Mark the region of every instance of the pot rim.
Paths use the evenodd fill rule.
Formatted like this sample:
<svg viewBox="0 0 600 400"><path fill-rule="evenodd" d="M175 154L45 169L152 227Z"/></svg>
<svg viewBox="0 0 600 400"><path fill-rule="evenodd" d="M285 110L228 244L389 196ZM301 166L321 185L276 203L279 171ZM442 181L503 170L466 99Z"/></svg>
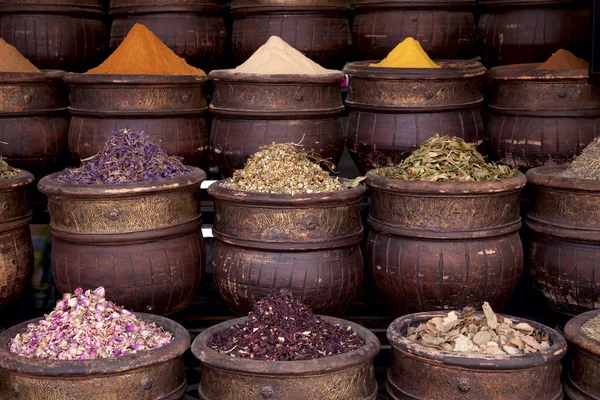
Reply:
<svg viewBox="0 0 600 400"><path fill-rule="evenodd" d="M381 345L377 337L370 331L362 326L350 321L327 316L319 316L324 320L332 323L351 326L365 342L363 346L350 352L329 357L310 360L296 361L270 361L254 360L238 358L223 354L209 347L208 343L213 334L220 332L234 325L243 323L248 317L236 318L220 323L209 328L200 333L193 342L191 348L193 355L203 363L213 368L242 373L249 373L263 375L277 375L284 374L288 376L294 376L327 372L332 372L353 367L372 359L379 353Z"/></svg>
<svg viewBox="0 0 600 400"><path fill-rule="evenodd" d="M594 192L600 192L600 180L584 179L580 179L554 176L554 174L561 172L568 168L570 164L563 164L565 165L538 167L527 170L526 174L528 182L532 185L579 191Z"/></svg>
<svg viewBox="0 0 600 400"><path fill-rule="evenodd" d="M33 175L28 171L17 168L12 168L16 171L21 172L17 177L1 180L0 181L0 191L9 190L16 187L25 186L31 184L35 179Z"/></svg>
<svg viewBox="0 0 600 400"><path fill-rule="evenodd" d="M523 173L517 170L515 176L498 181L474 182L439 182L417 181L409 181L393 179L374 174L373 170L367 173L367 186L373 189L410 194L419 193L441 196L496 193L522 189L527 184L527 178ZM386 169L392 167L385 167L378 170Z"/></svg>
<svg viewBox="0 0 600 400"><path fill-rule="evenodd" d="M579 80L587 84L589 73L587 69L555 70L536 70L535 68L543 63L529 63L527 64L515 64L499 66L491 68L488 72L488 77L493 80L504 81L539 81L574 80Z"/></svg>
<svg viewBox="0 0 600 400"><path fill-rule="evenodd" d="M0 73L0 84L26 84L49 83L54 83L62 80L66 72L61 70L41 70L41 72L6 72Z"/></svg>
<svg viewBox="0 0 600 400"><path fill-rule="evenodd" d="M387 337L393 349L421 358L433 363L439 363L471 369L490 370L523 369L559 362L567 353L567 344L565 338L555 330L542 324L525 319L501 314L496 315L508 318L515 322L524 322L541 331L548 333L551 343L551 347L540 352L516 355L487 355L458 353L447 351L434 350L409 340L397 330L401 328L405 328L418 322L423 322L434 317L446 317L448 313L435 311L410 314L398 318L391 323L387 331ZM482 315L482 312L477 312L476 315Z"/></svg>
<svg viewBox="0 0 600 400"><path fill-rule="evenodd" d="M344 67L343 72L351 77L356 77L361 79L384 80L445 80L465 78L483 77L487 70L480 62L468 60L452 60L442 59L433 61L443 67L441 68L398 68L376 67L370 67L369 64L378 62L382 60L361 61L349 63Z"/></svg>
<svg viewBox="0 0 600 400"><path fill-rule="evenodd" d="M565 326L564 331L566 339L577 346L596 355L600 355L600 342L589 337L581 330L583 324L600 314L600 310L592 310L580 314L570 319Z"/></svg>
<svg viewBox="0 0 600 400"><path fill-rule="evenodd" d="M191 337L185 328L176 322L161 316L143 313L133 313L140 319L153 322L171 332L174 337L172 342L160 348L124 356L104 359L66 361L68 360L40 360L21 356L10 352L7 347L11 340L17 333L21 332L31 323L36 323L44 317L33 319L13 326L0 334L0 368L13 372L35 375L69 377L75 376L108 375L141 368L166 362L180 356L189 348Z"/></svg>
<svg viewBox="0 0 600 400"><path fill-rule="evenodd" d="M228 179L224 179L216 182L208 187L208 192L210 196L217 200L224 201L229 201L237 203L243 203L244 206L262 205L277 206L297 206L309 204L326 204L334 202L344 202L350 200L359 200L366 191L366 188L360 184L353 188L347 188L339 191L314 193L310 194L301 194L294 196L286 194L278 194L254 192L247 192L225 188L221 184ZM350 180L343 178L338 178L342 183Z"/></svg>
<svg viewBox="0 0 600 400"><path fill-rule="evenodd" d="M284 1L264 0L248 0L238 1L235 0L231 2L231 12L242 12L248 9L279 9L292 11L296 9L309 10L314 9L319 10L323 8L328 9L334 9L351 10L351 0L311 0L308 5L307 2L302 0L288 0Z"/></svg>
<svg viewBox="0 0 600 400"><path fill-rule="evenodd" d="M479 5L486 7L499 7L512 6L521 7L536 6L545 5L560 4L581 3L585 3L584 1L576 0L516 0L479 0Z"/></svg>
<svg viewBox="0 0 600 400"><path fill-rule="evenodd" d="M145 181L133 183L115 184L69 184L54 182L52 179L66 170L60 171L46 176L40 180L37 186L40 191L48 196L68 197L70 196L77 197L81 196L106 198L107 196L116 197L123 197L144 195L183 188L189 186L198 185L206 179L207 175L203 170L191 166L187 166L191 171L185 175L173 178L151 181Z"/></svg>
<svg viewBox="0 0 600 400"><path fill-rule="evenodd" d="M159 84L172 85L199 83L207 83L209 79L207 75L171 75L149 74L101 74L71 73L64 74L63 81L69 85L76 84L85 84L90 85L97 84L106 85L104 84L127 85L155 85Z"/></svg>
<svg viewBox="0 0 600 400"><path fill-rule="evenodd" d="M410 7L416 7L420 8L425 7L433 7L437 6L442 7L448 7L457 6L462 7L466 6L471 7L476 7L476 0L422 0L418 1L414 0L352 0L352 8L358 10L364 10L384 8L399 9Z"/></svg>
<svg viewBox="0 0 600 400"><path fill-rule="evenodd" d="M210 79L216 82L221 82L252 83L259 84L263 83L274 84L304 84L308 85L321 84L340 84L345 80L345 76L343 72L338 70L330 70L333 72L326 74L275 74L271 75L267 74L263 75L260 74L234 73L234 69L225 69L221 70L213 70L207 75Z"/></svg>

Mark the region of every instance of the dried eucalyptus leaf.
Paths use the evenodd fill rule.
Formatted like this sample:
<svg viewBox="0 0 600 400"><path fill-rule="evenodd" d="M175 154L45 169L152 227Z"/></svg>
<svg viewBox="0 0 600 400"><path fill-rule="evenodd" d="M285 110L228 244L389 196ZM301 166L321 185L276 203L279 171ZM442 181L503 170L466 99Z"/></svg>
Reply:
<svg viewBox="0 0 600 400"><path fill-rule="evenodd" d="M515 324L514 329L531 333L535 330L532 326L526 323L520 323L516 325Z"/></svg>
<svg viewBox="0 0 600 400"><path fill-rule="evenodd" d="M521 339L526 345L531 347L536 350L540 351L543 349L542 348L539 342L534 338L530 336L525 336L521 337Z"/></svg>
<svg viewBox="0 0 600 400"><path fill-rule="evenodd" d="M488 302L484 302L482 309L486 317L488 326L493 329L496 329L498 326L497 318L491 307Z"/></svg>
<svg viewBox="0 0 600 400"><path fill-rule="evenodd" d="M367 177L365 176L360 176L362 177L357 177L350 181L347 181L343 183L343 187L344 186L347 188L352 188L356 187L361 183L367 179Z"/></svg>
<svg viewBox="0 0 600 400"><path fill-rule="evenodd" d="M491 334L488 332L484 331L476 333L473 338L473 342L478 345L485 344L486 344L491 341Z"/></svg>

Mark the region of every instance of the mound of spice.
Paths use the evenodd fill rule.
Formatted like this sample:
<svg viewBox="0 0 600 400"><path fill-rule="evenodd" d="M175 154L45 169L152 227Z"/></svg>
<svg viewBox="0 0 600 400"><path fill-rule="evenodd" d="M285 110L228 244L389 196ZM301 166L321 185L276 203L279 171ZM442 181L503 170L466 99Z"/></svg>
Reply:
<svg viewBox="0 0 600 400"><path fill-rule="evenodd" d="M579 156L575 157L567 169L556 175L557 176L576 179L600 180L600 136L591 142L582 152Z"/></svg>
<svg viewBox="0 0 600 400"><path fill-rule="evenodd" d="M182 163L182 158L168 155L164 150L154 144L149 137L142 133L138 133L125 129L113 133L99 153L91 158L83 161L81 167L72 169L66 169L54 178L55 182L71 184L117 184L159 180L178 177L189 173L190 169Z"/></svg>
<svg viewBox="0 0 600 400"><path fill-rule="evenodd" d="M243 169L234 171L233 177L223 182L222 186L229 189L252 192L295 195L336 191L346 189L337 178L332 177L295 144L273 144L266 146L262 146L260 151L251 156Z"/></svg>
<svg viewBox="0 0 600 400"><path fill-rule="evenodd" d="M210 339L208 346L219 352L235 357L258 360L281 361L297 361L328 357L349 352L363 346L365 342L350 326L344 326L326 321L315 315L287 290L281 290L257 302L254 308L243 325L236 325L216 334Z"/></svg>
<svg viewBox="0 0 600 400"><path fill-rule="evenodd" d="M119 46L102 64L86 72L88 74L140 74L163 75L206 75L205 72L190 65L182 58L178 56L168 47L152 32L144 25L136 23Z"/></svg>
<svg viewBox="0 0 600 400"><path fill-rule="evenodd" d="M54 310L36 324L29 324L25 332L18 334L10 341L9 351L25 357L45 360L80 360L118 357L159 348L168 344L173 340L172 334L152 322L146 322L137 318L134 314L106 300L104 287L98 287L97 289L84 291L80 288L76 289L73 294L68 293L64 294L62 300L58 301Z"/></svg>
<svg viewBox="0 0 600 400"><path fill-rule="evenodd" d="M595 316L597 317L592 318L587 321L582 325L581 329L586 336L597 341L600 341L600 315Z"/></svg>
<svg viewBox="0 0 600 400"><path fill-rule="evenodd" d="M560 49L549 58L543 63L539 65L536 69L539 70L560 70L583 69L588 69L588 63L583 59L579 58L569 51L562 49Z"/></svg>
<svg viewBox="0 0 600 400"><path fill-rule="evenodd" d="M442 68L432 60L423 49L418 41L411 37L408 37L396 46L383 60L378 63L369 65L373 67L400 68Z"/></svg>
<svg viewBox="0 0 600 400"><path fill-rule="evenodd" d="M236 73L257 74L261 75L284 74L319 75L330 74L338 71L326 69L305 56L299 51L277 36L271 36L267 42L254 52L250 58L232 71Z"/></svg>
<svg viewBox="0 0 600 400"><path fill-rule="evenodd" d="M0 37L0 72L34 73L40 73L41 71L37 68L14 47L2 39Z"/></svg>
<svg viewBox="0 0 600 400"><path fill-rule="evenodd" d="M484 181L496 181L512 177L516 174L516 170L508 166L486 162L484 157L477 151L475 147L456 137L445 136L441 137L437 134L424 142L407 158L397 166L377 170L373 173L392 179L418 181L429 181L444 182L453 181L457 182Z"/></svg>
<svg viewBox="0 0 600 400"><path fill-rule="evenodd" d="M21 174L20 173L20 172L9 165L8 164L4 159L0 157L0 180L2 180L14 178Z"/></svg>
<svg viewBox="0 0 600 400"><path fill-rule="evenodd" d="M466 308L461 312L449 312L446 317L436 317L416 327L408 327L407 338L424 346L444 351L474 354L499 355L515 355L539 352L550 347L551 345L548 335L535 329L530 325L524 322L515 324L511 319L496 315L488 303L484 302L482 307L484 315L476 315L473 308Z"/></svg>

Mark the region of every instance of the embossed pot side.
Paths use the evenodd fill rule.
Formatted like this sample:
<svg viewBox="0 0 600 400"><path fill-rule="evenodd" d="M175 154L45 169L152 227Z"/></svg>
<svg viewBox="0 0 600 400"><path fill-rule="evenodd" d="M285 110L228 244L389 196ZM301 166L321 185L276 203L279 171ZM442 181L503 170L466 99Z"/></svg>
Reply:
<svg viewBox="0 0 600 400"><path fill-rule="evenodd" d="M298 143L306 150L337 163L341 157L344 149L344 133L341 118L344 112L340 86L345 76L339 71L326 75L262 75L233 73L229 70L220 70L209 73L213 85L214 91L210 110L214 118L210 138L213 156L223 176L228 177L233 175L234 170L243 168L248 158L259 150L261 146L273 143Z"/></svg>
<svg viewBox="0 0 600 400"><path fill-rule="evenodd" d="M375 282L392 311L398 315L415 312L463 308L469 306L479 307L486 300L496 309L502 309L514 291L523 271L523 248L517 231L521 227L520 210L520 193L526 182L525 176L518 171L515 177L495 182L420 182L389 179L369 172L366 185L371 189L371 204L368 221L369 225L366 253L367 264L374 276Z"/></svg>
<svg viewBox="0 0 600 400"><path fill-rule="evenodd" d="M490 356L475 354L463 354L432 349L408 340L405 336L409 326L417 326L434 317L445 317L446 313L428 312L408 315L396 319L388 328L387 336L392 348L392 359L387 378L387 389L393 399L414 399L431 400L454 399L476 400L488 398L493 399L521 399L558 400L563 398L563 392L560 380L561 372L561 360L567 352L566 340L555 330L535 322L510 316L514 323L526 322L535 328L548 334L551 341L551 347L540 352L513 356Z"/></svg>
<svg viewBox="0 0 600 400"><path fill-rule="evenodd" d="M33 270L34 259L32 241L29 226L32 217L32 213L29 198L30 185L34 181L34 177L28 172L20 170L20 175L10 179L0 180L0 308L13 303L17 300L28 286Z"/></svg>
<svg viewBox="0 0 600 400"><path fill-rule="evenodd" d="M289 289L314 311L319 313L342 314L360 289L363 277L364 264L360 247L363 231L360 215L360 199L366 189L361 186L336 192L309 194L294 196L235 191L223 188L221 183L215 183L207 189L215 202L215 218L213 228L215 243L212 260L213 276L217 287L230 309L239 314L247 314L257 300L269 293L274 289L285 288Z"/></svg>
<svg viewBox="0 0 600 400"><path fill-rule="evenodd" d="M29 323L37 323L40 319L31 320L15 326L0 334L0 393L10 397L1 397L18 400L117 399L125 398L155 400L181 400L187 387L182 354L190 347L190 335L182 326L166 318L147 314L135 314L138 318L154 322L173 334L174 338L172 342L160 348L131 355L106 359L71 361L55 361L31 359L11 353L8 349L12 338L18 333L24 331Z"/></svg>
<svg viewBox="0 0 600 400"><path fill-rule="evenodd" d="M198 391L201 400L262 400L266 398L281 399L373 400L377 398L377 384L374 373L373 360L380 350L380 343L376 336L366 328L348 321L322 315L323 319L332 323L351 326L365 341L365 345L356 350L343 354L325 358L303 361L263 361L235 358L218 352L209 347L208 343L213 335L234 325L244 323L246 318L239 318L218 324L203 331L192 343L192 352L202 363L201 380Z"/></svg>
<svg viewBox="0 0 600 400"><path fill-rule="evenodd" d="M521 64L492 68L487 75L492 83L492 95L488 110L489 114L486 125L486 134L490 139L490 150L494 157L507 164L525 171L533 167L559 165L570 161L584 149L598 134L597 125L600 121L600 89L588 82L588 70L548 71L539 71L535 69L541 64Z"/></svg>
<svg viewBox="0 0 600 400"><path fill-rule="evenodd" d="M208 80L207 76L183 75L126 75L66 74L64 80L70 88L70 108L71 119L68 138L68 147L72 160L78 164L81 160L92 156L99 152L114 130L127 128L136 131L144 131L156 144L161 146L170 154L183 157L186 164L194 166L199 164L208 150L208 127L206 119L208 89Z"/></svg>
<svg viewBox="0 0 600 400"><path fill-rule="evenodd" d="M582 326L588 321L596 317L600 312L599 310L593 310L578 315L570 320L565 326L564 330L566 338L569 344L569 357L566 364L567 373L564 376L564 388L566 396L572 400L583 400L592 399L600 397L600 383L597 378L600 373L600 342L586 335L582 330Z"/></svg>
<svg viewBox="0 0 600 400"><path fill-rule="evenodd" d="M205 261L205 250L201 232L200 184L206 177L205 172L193 167L191 172L181 177L156 181L113 185L67 185L52 181L54 174L41 180L37 187L48 196L48 207L51 219L52 249L52 266L55 282L60 292L71 292L78 287L86 289L105 286L108 299L133 310L162 314L175 312L189 305L198 288Z"/></svg>
<svg viewBox="0 0 600 400"><path fill-rule="evenodd" d="M110 37L110 48L114 51L121 43L135 23L142 23L160 38L162 42L191 65L201 68L206 72L218 67L221 63L227 43L227 31L223 17L224 11L223 0L164 0L160 1L146 0L111 0L109 14L112 18Z"/></svg>
<svg viewBox="0 0 600 400"><path fill-rule="evenodd" d="M394 0L390 1L372 0L353 0L352 7L355 14L352 27L353 39L358 49L361 60L382 60L399 43L408 37L415 37L429 56L435 59L468 59L472 57L475 43L475 20L473 14L475 10L476 2L472 0L443 1L437 0L416 1L412 0ZM399 20L402 24L402 29L398 29Z"/></svg>
<svg viewBox="0 0 600 400"><path fill-rule="evenodd" d="M353 62L344 67L344 71L349 77L348 96L345 103L350 110L346 132L346 145L354 161L363 173L375 168L397 165L425 140L437 133L441 135L457 136L470 143L480 145L484 143L484 131L480 111L483 100L481 91L482 79L486 70L480 63L472 61L461 61L439 60L440 69L408 69L369 67L374 61Z"/></svg>
<svg viewBox="0 0 600 400"><path fill-rule="evenodd" d="M569 167L565 165L535 168L528 171L527 176L531 186L531 206L527 216L527 225L531 232L529 269L535 286L543 295L552 309L563 314L574 315L595 309L600 301L600 291L597 287L596 258L600 253L600 182L590 180L564 178L555 176Z"/></svg>

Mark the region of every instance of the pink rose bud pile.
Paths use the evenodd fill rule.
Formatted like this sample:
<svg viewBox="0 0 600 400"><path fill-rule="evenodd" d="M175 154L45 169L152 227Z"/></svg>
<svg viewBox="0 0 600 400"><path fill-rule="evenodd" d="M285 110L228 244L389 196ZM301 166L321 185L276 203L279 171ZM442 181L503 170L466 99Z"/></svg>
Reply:
<svg viewBox="0 0 600 400"><path fill-rule="evenodd" d="M173 341L172 334L152 322L146 322L139 319L132 313L105 299L105 288L99 287L93 291L89 290L76 289L73 294L67 293L57 303L55 309L36 324L29 324L25 332L17 335L11 340L10 351L25 357L46 360L80 360L117 357L159 348Z"/></svg>

